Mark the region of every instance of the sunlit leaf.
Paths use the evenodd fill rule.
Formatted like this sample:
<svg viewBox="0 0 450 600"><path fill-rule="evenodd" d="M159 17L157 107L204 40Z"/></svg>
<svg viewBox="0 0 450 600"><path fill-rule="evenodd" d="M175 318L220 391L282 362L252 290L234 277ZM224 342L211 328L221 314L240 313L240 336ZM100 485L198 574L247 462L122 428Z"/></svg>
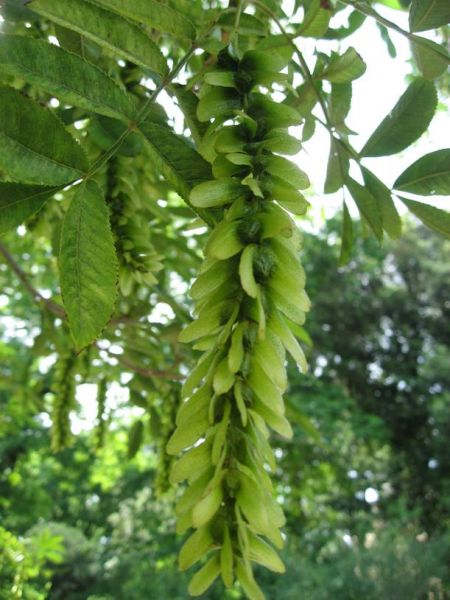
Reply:
<svg viewBox="0 0 450 600"><path fill-rule="evenodd" d="M176 37L183 38L194 39L196 33L192 22L181 13L172 7L164 3L153 0L94 0L99 4L133 20L163 32L168 33Z"/></svg>
<svg viewBox="0 0 450 600"><path fill-rule="evenodd" d="M69 29L76 31L122 57L162 75L167 74L167 64L159 48L142 29L112 12L95 5L86 0L33 0L29 5L32 10Z"/></svg>
<svg viewBox="0 0 450 600"><path fill-rule="evenodd" d="M352 81L362 76L366 70L366 65L358 53L353 48L349 48L343 55L337 55L333 57L330 64L320 75L320 77L334 83L344 83Z"/></svg>
<svg viewBox="0 0 450 600"><path fill-rule="evenodd" d="M98 68L83 60L79 57L56 46L39 40L23 36L0 35L0 66L4 72L20 77L70 104L109 116L121 118L131 119L136 111L135 103L117 84Z"/></svg>

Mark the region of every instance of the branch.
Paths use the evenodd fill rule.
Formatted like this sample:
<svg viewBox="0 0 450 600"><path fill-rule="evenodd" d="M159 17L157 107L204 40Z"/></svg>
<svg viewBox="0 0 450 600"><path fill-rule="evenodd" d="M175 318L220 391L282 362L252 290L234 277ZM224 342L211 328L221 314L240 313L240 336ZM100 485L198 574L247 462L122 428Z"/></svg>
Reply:
<svg viewBox="0 0 450 600"><path fill-rule="evenodd" d="M63 319L67 318L65 312L62 306L50 299L45 298L30 282L28 276L15 260L6 247L2 244L0 244L0 254L4 257L5 261L15 273L24 287L37 303L57 316Z"/></svg>
<svg viewBox="0 0 450 600"><path fill-rule="evenodd" d="M183 378L180 374L165 370L158 370L140 366L135 364L121 354L112 353L108 348L100 348L97 343L96 345L99 351L104 351L111 357L116 359L121 364L129 370L134 372L146 378L160 378L172 381L178 380L182 380Z"/></svg>

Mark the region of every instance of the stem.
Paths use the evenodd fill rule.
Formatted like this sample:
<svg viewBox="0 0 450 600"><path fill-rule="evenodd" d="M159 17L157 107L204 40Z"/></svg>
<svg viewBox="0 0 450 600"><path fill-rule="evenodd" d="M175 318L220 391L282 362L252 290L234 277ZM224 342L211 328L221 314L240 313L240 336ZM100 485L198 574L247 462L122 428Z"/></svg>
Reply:
<svg viewBox="0 0 450 600"><path fill-rule="evenodd" d="M395 23L386 18L381 15L370 6L367 5L363 2L356 0L337 0L341 3L351 7L365 15L374 18L377 22L407 38L411 42L418 44L431 51L442 58L443 55L426 44L427 40L426 39L411 33L409 31L405 30Z"/></svg>
<svg viewBox="0 0 450 600"><path fill-rule="evenodd" d="M129 124L127 128L121 135L92 165L85 178L91 177L98 169L114 155L128 135L134 131L143 122L147 115L151 106L161 91L167 87L172 81L191 57L198 45L194 42L189 50L185 55L165 78L161 82L151 94L137 114L135 121Z"/></svg>
<svg viewBox="0 0 450 600"><path fill-rule="evenodd" d="M291 37L289 35L280 21L273 12L258 0L250 0L268 14L276 24L285 38L293 49L298 58L300 65L298 65L305 79L309 84L313 90L319 103L325 118L325 123L318 119L320 123L326 127L332 139L342 144L353 158L359 162L359 158L356 152L349 143L339 137L335 137L335 131L329 115L325 101L320 91L317 86L306 62L302 54ZM339 166L341 173L341 180L345 181L345 173L340 154L339 155Z"/></svg>

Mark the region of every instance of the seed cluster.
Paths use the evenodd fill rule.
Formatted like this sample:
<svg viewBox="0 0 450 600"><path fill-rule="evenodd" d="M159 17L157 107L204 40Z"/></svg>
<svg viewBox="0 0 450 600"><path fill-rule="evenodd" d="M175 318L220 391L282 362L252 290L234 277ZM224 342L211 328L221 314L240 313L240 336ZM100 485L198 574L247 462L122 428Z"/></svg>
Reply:
<svg viewBox="0 0 450 600"><path fill-rule="evenodd" d="M279 54L247 51L239 61L226 52L219 55L217 63L205 76L197 112L199 120L211 122L202 142L202 152L211 162L215 179L200 184L193 189L190 200L194 206L213 210L220 218L206 243L204 263L190 293L195 302L195 320L181 333L180 340L193 345L204 353L183 386L183 401L176 419L177 426L166 448L170 454L184 453L173 465L170 476L173 484L187 480L187 486L176 507L179 534L195 528L183 546L179 560L181 569L187 569L208 554L208 559L191 580L189 591L194 596L202 594L221 573L225 586L231 586L236 577L250 599L262 599L263 595L254 578L251 563L256 562L276 572L284 572L284 566L275 549L284 545L280 530L286 520L275 499L269 472L275 469L274 455L268 440L270 428L283 437L292 437L292 430L286 418L283 397L287 384L285 361L287 350L302 369L307 369L304 354L294 335L296 327L303 324L310 303L304 289L305 277L298 256L302 240L288 211L303 215L308 205L298 189L309 186L308 178L295 164L278 155L298 153L299 144L288 132L288 127L300 123L300 117L292 107L274 101L258 91L258 87L284 81L282 70L290 59Z"/></svg>

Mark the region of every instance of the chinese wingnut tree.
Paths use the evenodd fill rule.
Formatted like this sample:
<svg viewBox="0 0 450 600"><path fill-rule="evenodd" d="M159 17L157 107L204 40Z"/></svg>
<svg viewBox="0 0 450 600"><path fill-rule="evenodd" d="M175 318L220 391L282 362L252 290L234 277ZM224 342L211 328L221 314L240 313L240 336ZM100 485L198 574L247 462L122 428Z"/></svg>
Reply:
<svg viewBox="0 0 450 600"><path fill-rule="evenodd" d="M187 481L187 486L176 507L179 534L194 529L182 548L179 559L181 569L187 569L205 557L206 561L193 577L189 587L191 595L201 595L220 574L226 586L231 586L237 578L248 597L254 600L264 597L252 574L252 563L258 563L276 572L284 572L284 566L275 549L283 546L282 528L286 519L276 501L269 472L275 469L274 455L269 443L269 428L286 439L292 436L291 426L286 418L283 397L287 385L286 368L286 350L303 370L307 369L304 354L293 333L297 325L302 325L310 303L304 288L305 276L298 257L301 244L300 235L289 213L304 214L307 204L299 190L310 185L307 176L294 164L278 154L296 154L300 145L287 131L300 122L300 116L293 108L258 92L258 86L283 82L285 76L281 72L290 58L273 52L247 51L240 60L223 51L214 67L204 75L197 112L200 121L211 122L202 142L202 152L212 163L213 180L201 183L192 190L190 201L194 207L210 210L216 222L205 247L205 260L190 293L195 302L195 319L180 335L181 342L194 344L203 354L183 386L183 402L177 416L177 427L168 444L168 453L182 454L171 470L172 483Z"/></svg>

